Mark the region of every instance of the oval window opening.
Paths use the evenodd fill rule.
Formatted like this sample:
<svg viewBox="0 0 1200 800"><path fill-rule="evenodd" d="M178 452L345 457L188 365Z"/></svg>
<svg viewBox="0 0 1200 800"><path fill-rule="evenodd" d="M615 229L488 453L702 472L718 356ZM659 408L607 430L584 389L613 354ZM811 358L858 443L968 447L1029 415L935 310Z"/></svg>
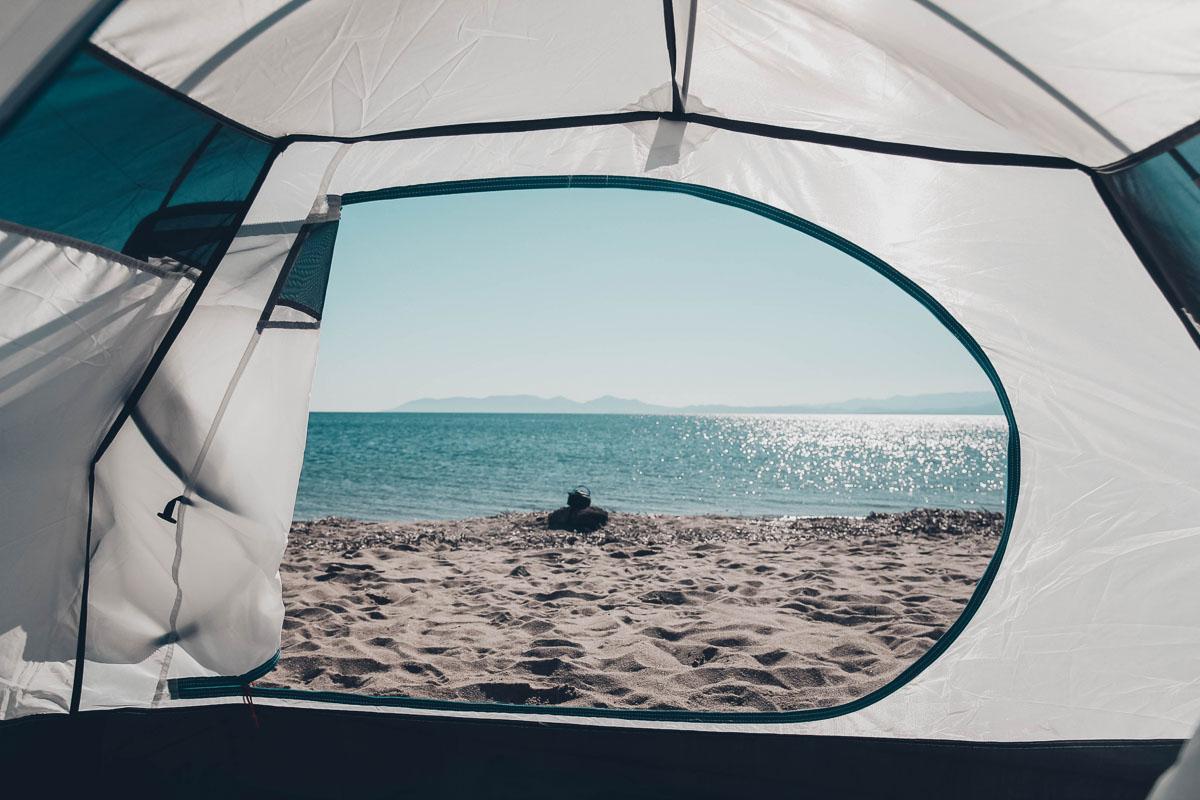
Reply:
<svg viewBox="0 0 1200 800"><path fill-rule="evenodd" d="M669 191L548 189L382 199L344 207L325 304L306 452L290 543L281 568L287 613L279 665L256 686L375 695L401 703L438 701L644 712L793 712L835 708L882 692L926 658L963 617L1002 540L1008 496L1009 426L993 384L964 341L896 282L832 245L761 215Z"/></svg>

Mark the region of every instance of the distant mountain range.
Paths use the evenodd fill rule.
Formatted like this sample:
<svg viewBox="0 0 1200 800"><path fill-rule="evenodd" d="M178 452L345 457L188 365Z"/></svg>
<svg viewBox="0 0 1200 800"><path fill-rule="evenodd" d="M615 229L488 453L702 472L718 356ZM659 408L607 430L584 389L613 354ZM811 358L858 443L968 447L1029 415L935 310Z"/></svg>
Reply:
<svg viewBox="0 0 1200 800"><path fill-rule="evenodd" d="M648 404L639 400L605 396L584 402L575 401L561 396L548 398L529 395L501 395L478 398L471 397L425 398L411 401L389 410L402 413L540 413L668 415L689 414L886 413L901 414L1002 414L1002 408L992 392L957 392L949 393L896 396L879 399L853 399L834 403L773 406L692 405L677 407Z"/></svg>

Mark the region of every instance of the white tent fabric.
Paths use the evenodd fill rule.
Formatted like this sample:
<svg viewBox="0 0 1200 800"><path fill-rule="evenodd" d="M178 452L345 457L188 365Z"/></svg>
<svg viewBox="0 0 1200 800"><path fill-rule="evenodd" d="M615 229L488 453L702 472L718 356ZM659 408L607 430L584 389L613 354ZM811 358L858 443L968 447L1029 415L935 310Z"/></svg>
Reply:
<svg viewBox="0 0 1200 800"><path fill-rule="evenodd" d="M761 3L701 2L692 71L693 95L724 116L916 144L1031 153L1055 153L1092 166L1117 161L1200 118L1200 55L1189 38L1195 30L1195 6L1185 2L973 2L966 0L938 3L938 8L980 34L1085 112L1093 127L1039 86L921 2L774 0Z"/></svg>
<svg viewBox="0 0 1200 800"><path fill-rule="evenodd" d="M337 148L327 144L288 152L273 167L280 179L265 184L227 256L138 407L135 424L123 428L98 469L87 663L83 709L161 704L168 680L182 675L238 675L265 661L277 649L283 614L278 568L291 519L304 444L309 390L316 358L317 330L259 330L257 324L300 222L308 216L325 166ZM177 513L178 525L167 525L156 516L167 498L186 496Z"/></svg>
<svg viewBox="0 0 1200 800"><path fill-rule="evenodd" d="M207 4L199 16L187 0L128 5L108 20L93 40L113 55L239 122L273 136L293 133L356 136L469 121L521 119L596 114L622 110L666 110L670 108L669 70L660 5L634 0L570 5L550 0L522 3L426 2L396 4L364 2L334 3L223 2ZM154 32L172 28L183 14L189 17L188 47L181 48Z"/></svg>
<svg viewBox="0 0 1200 800"><path fill-rule="evenodd" d="M912 144L1021 153L1052 153L1094 166L1120 160L1200 118L1200 68L1194 5L1174 0L995 4L958 0L939 7L977 32L1086 112L1092 124L920 2L769 0L761 3L703 0L697 3L687 111ZM185 0L137 0L123 4L93 39L98 45L146 74L227 116L270 135L362 136L430 126L672 108L661 9L651 2L561 4L550 1L502 4L460 0L392 4L345 0L316 3L222 0L197 11ZM691 3L675 0L678 41L685 44ZM186 48L168 34L186 16Z"/></svg>
<svg viewBox="0 0 1200 800"><path fill-rule="evenodd" d="M19 228L0 225L0 379L0 503L5 519L0 535L0 718L66 709L70 700L78 629L84 537L88 519L88 465L95 451L191 285L183 275L154 272L129 259Z"/></svg>
<svg viewBox="0 0 1200 800"><path fill-rule="evenodd" d="M559 175L652 178L729 192L813 222L884 260L941 304L981 346L1006 388L1020 435L1020 482L1015 517L997 577L963 633L927 669L873 705L829 719L765 724L592 719L592 724L995 741L1185 738L1200 715L1200 535L1200 352L1083 167L1117 163L1195 123L1200 114L1200 13L1190 2L851 2L497 3L468 0L423 3L125 0L93 35L92 44L131 73L275 143L276 157L225 256L204 282L158 366L151 362L192 282L125 256L9 225L0 242L0 719L70 709L73 690L80 710L212 702L172 698L170 680L242 675L277 651L282 617L278 569L294 502L318 332L301 314L269 309L303 224L332 218L342 195L446 181ZM124 404L130 413L97 463L89 522L89 467ZM86 627L79 625L87 563ZM179 497L172 523L162 504ZM319 705L319 699L263 701Z"/></svg>

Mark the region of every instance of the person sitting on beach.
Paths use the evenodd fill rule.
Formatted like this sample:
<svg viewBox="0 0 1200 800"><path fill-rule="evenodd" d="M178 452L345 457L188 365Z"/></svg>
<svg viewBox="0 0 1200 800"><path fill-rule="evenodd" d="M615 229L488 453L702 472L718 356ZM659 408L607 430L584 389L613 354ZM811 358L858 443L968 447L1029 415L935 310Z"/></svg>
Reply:
<svg viewBox="0 0 1200 800"><path fill-rule="evenodd" d="M567 505L552 512L547 519L547 528L554 530L562 530L583 533L593 532L606 525L609 519L608 512L598 507L592 507L590 490L584 486L578 486L568 494Z"/></svg>

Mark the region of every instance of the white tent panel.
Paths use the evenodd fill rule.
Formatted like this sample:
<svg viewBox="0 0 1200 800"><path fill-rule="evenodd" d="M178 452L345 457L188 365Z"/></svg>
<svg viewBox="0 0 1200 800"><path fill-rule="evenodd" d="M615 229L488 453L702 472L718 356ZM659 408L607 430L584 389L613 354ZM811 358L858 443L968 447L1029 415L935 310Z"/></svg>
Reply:
<svg viewBox="0 0 1200 800"><path fill-rule="evenodd" d="M245 311L234 310L225 315L208 308L195 312L209 324L187 323L193 334L183 345L193 357L192 374L221 389L224 408L211 419L164 419L164 414L183 411L196 386L190 380L165 391L170 372L143 405L154 418L122 433L98 471L97 499L121 498L110 516L96 521L107 533L94 558L83 709L154 705L166 699L171 678L243 674L270 658L278 649L283 610L278 569L289 529L304 448L309 391L316 357L317 331L269 329L240 343L222 332L227 328L246 330L228 315L245 318ZM169 453L193 453L207 441L204 457L187 466L188 488L178 472L163 467L149 440L164 432L191 434L191 442L165 441ZM194 346L204 340L215 358L231 355L225 345L245 348L232 356L242 366L236 375L215 379L215 363L204 364ZM155 516L167 500L183 493L190 500L176 509L176 525ZM248 321L252 332L258 315Z"/></svg>
<svg viewBox="0 0 1200 800"><path fill-rule="evenodd" d="M187 0L128 0L107 20L92 41L147 74L234 119L269 135L296 133L353 136L456 123L583 115L633 109L670 110L670 77L661 4L639 0L611 0L601 3L562 3L555 0L496 4L477 0L426 0L397 4L348 0L314 3L226 0L198 5Z"/></svg>
<svg viewBox="0 0 1200 800"><path fill-rule="evenodd" d="M1200 13L1194 4L1163 0L1011 4L800 0L699 0L690 69L686 67L690 2L675 0L677 82L689 82L688 111L915 145L1034 154L1058 154L1090 165L1108 164L1174 133L1200 116L1200 56L1193 44L1200 32ZM199 9L181 0L129 0L117 10L92 39L111 54L221 113L265 133L361 136L428 126L645 110L670 111L671 97L663 8L648 2L490 4L476 0L391 5L350 0L320 3L222 0Z"/></svg>
<svg viewBox="0 0 1200 800"><path fill-rule="evenodd" d="M97 467L93 559L82 708L149 706L165 699L170 678L240 674L268 659L278 648L283 613L278 568L291 518L305 440L307 404L316 352L316 331L258 330L258 322L300 225L309 214L337 145L323 144L286 152L278 158L225 258L140 401L131 423L124 426ZM173 524L157 516L170 499L182 496Z"/></svg>
<svg viewBox="0 0 1200 800"><path fill-rule="evenodd" d="M987 113L986 98L993 97L1016 110L1027 101L1025 81L909 0L884 6L869 2L838 5L778 0L751 3L711 0L699 4L686 110L750 121L884 141L962 149L1050 155L1056 151L1030 134L1024 126L1008 125ZM976 91L986 102L976 104L960 84L967 78L956 73L960 61L983 60L988 70ZM906 40L889 41L891 16L917 23L921 31L920 51L905 53ZM929 52L935 47L942 51L936 59Z"/></svg>
<svg viewBox="0 0 1200 800"><path fill-rule="evenodd" d="M1200 119L1200 49L1195 45L1200 34L1200 5L1189 0L1062 0L1050 3L1039 0L1009 0L1003 4L978 0L944 0L938 5L1000 48L1080 108L1131 152L1137 152ZM1099 165L1100 150L1088 150L1075 160Z"/></svg>
<svg viewBox="0 0 1200 800"><path fill-rule="evenodd" d="M75 659L88 511L88 478L91 459L193 282L177 274L160 274L126 258L6 226L0 230L0 428L0 552L0 720L32 713L66 711L70 700Z"/></svg>
<svg viewBox="0 0 1200 800"><path fill-rule="evenodd" d="M1200 683L1194 668L1200 629L1190 610L1200 606L1200 557L1195 550L1200 494L1191 477L1200 473L1200 425L1190 405L1200 391L1200 365L1193 345L1122 236L1086 176L1074 171L949 164L742 135L688 124L680 163L644 171L657 123L618 127L355 144L329 184L332 194L447 180L545 174L642 174L708 186L750 197L816 222L874 253L918 283L953 314L984 348L1008 390L1021 434L1021 476L1017 515L999 577L966 631L930 668L896 693L854 715L789 728L795 732L1008 740L1185 736L1200 711Z"/></svg>
<svg viewBox="0 0 1200 800"><path fill-rule="evenodd" d="M702 0L699 5L691 84L693 99L723 116L912 144L1024 153L1054 153L1091 165L1108 164L1166 137L1200 118L1200 7L1190 2L1010 2L1001 4L960 0L935 4L994 44L1092 118L1110 139L1012 65L919 2L784 0L744 3L733 0Z"/></svg>

